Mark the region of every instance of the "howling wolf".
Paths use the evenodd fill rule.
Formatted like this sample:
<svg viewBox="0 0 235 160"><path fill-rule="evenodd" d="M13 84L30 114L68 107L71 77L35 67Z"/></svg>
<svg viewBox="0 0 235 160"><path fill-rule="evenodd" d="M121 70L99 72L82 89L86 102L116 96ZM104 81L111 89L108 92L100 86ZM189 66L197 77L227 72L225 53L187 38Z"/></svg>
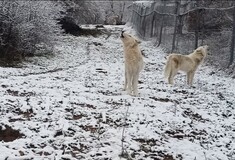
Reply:
<svg viewBox="0 0 235 160"><path fill-rule="evenodd" d="M133 36L122 31L121 36L122 37L120 37L123 43L124 51L125 69L125 75L124 90L127 90L128 94L135 96L137 96L138 92L138 88L137 88L140 71L143 69L144 64L143 59L139 45L140 41L136 38Z"/></svg>

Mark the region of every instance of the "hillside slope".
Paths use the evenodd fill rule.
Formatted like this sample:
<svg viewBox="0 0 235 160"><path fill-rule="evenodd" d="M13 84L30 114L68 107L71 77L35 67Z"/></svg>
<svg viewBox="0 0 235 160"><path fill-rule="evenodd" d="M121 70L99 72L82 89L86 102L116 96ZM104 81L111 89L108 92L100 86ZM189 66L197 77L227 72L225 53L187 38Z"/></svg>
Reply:
<svg viewBox="0 0 235 160"><path fill-rule="evenodd" d="M234 147L235 131L234 125L235 121L234 113L235 109L235 80L215 71L208 66L204 65L196 73L193 87L185 86L185 74L177 74L176 84L172 87L165 83L163 76L163 70L166 54L161 48L157 48L150 42L142 41L141 46L145 55L145 69L141 74L139 88L140 95L136 97L129 96L122 90L124 78L123 50L119 35L123 27L133 33L128 26L116 27L109 27L112 33L109 38L105 35L97 37L84 37L64 36L62 41L55 47L56 56L31 58L22 68L0 68L0 95L1 113L0 148L1 152L0 159L75 159L120 159L119 155L123 152L123 156L135 159L155 159L212 160L230 160L235 159Z"/></svg>

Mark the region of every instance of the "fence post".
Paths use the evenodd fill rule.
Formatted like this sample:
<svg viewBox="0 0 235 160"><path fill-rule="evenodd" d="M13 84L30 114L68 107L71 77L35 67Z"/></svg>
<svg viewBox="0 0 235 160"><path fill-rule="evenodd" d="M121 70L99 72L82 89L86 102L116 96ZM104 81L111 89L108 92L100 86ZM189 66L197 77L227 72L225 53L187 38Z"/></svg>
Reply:
<svg viewBox="0 0 235 160"><path fill-rule="evenodd" d="M144 7L142 4L142 13L141 11L142 18L141 16L142 20L142 23L141 21L142 27L141 26L142 29L143 34L142 32L142 38L145 39L146 27L147 23L146 25L146 15L148 8L149 7Z"/></svg>
<svg viewBox="0 0 235 160"><path fill-rule="evenodd" d="M144 10L143 6L144 5L140 6L140 13L139 18L140 16L140 21L139 32L142 39L143 37L143 16Z"/></svg>
<svg viewBox="0 0 235 160"><path fill-rule="evenodd" d="M204 16L202 16L202 21L201 19L202 23L202 28L201 33L202 31L201 35L203 36L201 36L202 40L201 45L204 45L205 33L204 35L205 31L205 20ZM202 14L204 14L202 15L206 14L206 9L205 11L204 9Z"/></svg>
<svg viewBox="0 0 235 160"><path fill-rule="evenodd" d="M134 23L134 14L135 12L134 11L135 7L134 9L134 4L132 4L132 13L131 22L133 26L137 25Z"/></svg>
<svg viewBox="0 0 235 160"><path fill-rule="evenodd" d="M177 21L178 17L178 15L179 11L178 13L179 7L179 1L177 0L175 0L176 5L175 14L175 22L174 31L172 43L172 48L171 52L173 52L175 48L175 43L176 35L177 31L176 33L177 29L177 23L178 19Z"/></svg>
<svg viewBox="0 0 235 160"><path fill-rule="evenodd" d="M234 58L234 50L235 36L235 5L234 3L233 14L233 27L232 36L230 50L230 58L228 68L231 64L232 65Z"/></svg>

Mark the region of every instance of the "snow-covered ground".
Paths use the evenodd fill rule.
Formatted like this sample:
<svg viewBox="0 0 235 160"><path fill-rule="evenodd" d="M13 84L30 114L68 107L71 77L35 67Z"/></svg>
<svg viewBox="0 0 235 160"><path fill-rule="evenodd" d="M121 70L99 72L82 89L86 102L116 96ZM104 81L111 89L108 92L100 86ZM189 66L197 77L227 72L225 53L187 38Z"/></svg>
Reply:
<svg viewBox="0 0 235 160"><path fill-rule="evenodd" d="M154 47L151 42L143 41L141 45L145 55L145 69L141 74L139 88L140 95L136 97L129 96L122 90L124 78L123 50L119 35L123 27L133 33L129 26L122 26L118 27L109 27L112 33L110 37L104 35L97 37L84 37L64 36L55 48L56 55L50 55L46 57L40 57L30 58L22 68L0 68L0 105L1 109L0 134L0 159L14 160L19 159L33 159L37 160L46 159L89 159L121 159L119 154L123 153L122 159L128 158L136 160L164 159L169 160L175 159L192 160L235 160L235 80L215 71L209 66L203 65L196 74L193 87L185 86L185 74L177 75L174 86L168 86L163 78L163 70L166 54L163 49Z"/></svg>

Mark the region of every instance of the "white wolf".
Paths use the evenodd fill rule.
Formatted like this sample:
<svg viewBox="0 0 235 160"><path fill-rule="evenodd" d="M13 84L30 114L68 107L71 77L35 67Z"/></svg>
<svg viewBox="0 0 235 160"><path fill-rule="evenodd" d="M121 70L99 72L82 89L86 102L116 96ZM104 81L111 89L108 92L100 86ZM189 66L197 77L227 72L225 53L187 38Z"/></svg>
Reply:
<svg viewBox="0 0 235 160"><path fill-rule="evenodd" d="M179 70L183 71L187 73L187 83L188 85L192 85L193 80L195 73L195 72L200 64L203 63L204 60L208 53L208 47L206 44L205 46L201 46L197 48L194 52L188 55L176 54L171 54L168 56L164 72L164 75L167 80L169 84L173 84L173 80L175 75L176 75Z"/></svg>
<svg viewBox="0 0 235 160"><path fill-rule="evenodd" d="M129 34L123 32L122 30L121 36L122 37L120 37L123 43L124 51L125 69L125 75L124 90L127 90L128 94L135 96L139 95L138 94L138 88L137 88L140 71L143 69L144 64L143 59L139 45L140 41L136 38Z"/></svg>

